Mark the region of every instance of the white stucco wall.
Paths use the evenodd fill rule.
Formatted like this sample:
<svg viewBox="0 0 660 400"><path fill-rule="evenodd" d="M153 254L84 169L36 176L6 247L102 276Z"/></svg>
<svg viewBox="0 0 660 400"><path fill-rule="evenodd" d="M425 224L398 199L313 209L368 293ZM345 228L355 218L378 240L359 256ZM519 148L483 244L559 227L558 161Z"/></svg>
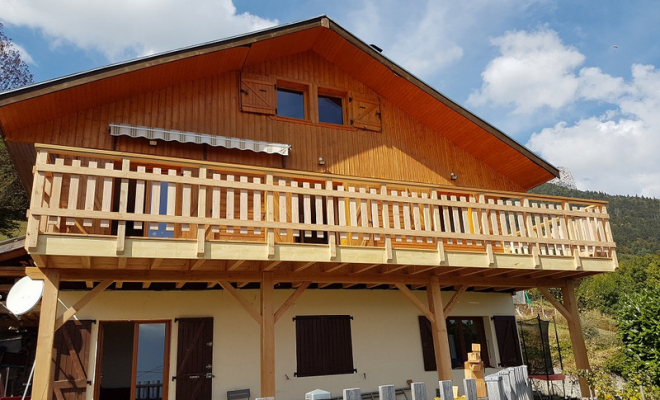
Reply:
<svg viewBox="0 0 660 400"><path fill-rule="evenodd" d="M304 398L306 392L320 388L339 396L344 388L359 387L364 392L377 390L379 385L392 384L396 387L405 387L407 379L426 382L429 397L435 395L437 372L424 372L418 320L420 313L411 302L395 290L320 290L308 289L276 325L276 397L283 400ZM225 290L210 291L105 291L78 313L77 318L101 321L122 320L172 320L170 378L175 374L176 360L177 327L173 320L182 317L214 317L213 372L215 376L213 387L213 399L226 399L226 390L250 388L253 398L258 397L260 384L259 349L259 327ZM348 314L354 317L351 325L355 374L299 378L293 376L296 369L295 340L295 324L291 319L297 315L317 315ZM503 293L467 293L463 294L450 316L483 316L491 365L497 365L499 360L494 330L490 315L515 315L511 295ZM98 324L93 324L90 354L90 377L94 377ZM60 297L67 306L72 305L85 292L61 292ZM259 290L240 290L246 299L256 307L259 303ZM277 307L287 299L293 290L276 290ZM457 386L463 377L463 370L454 370L454 379ZM415 292L423 303L427 300L425 291ZM443 301L447 301L454 292L443 292ZM171 381L169 399L174 399L174 385ZM88 390L88 399L92 398L92 390Z"/></svg>

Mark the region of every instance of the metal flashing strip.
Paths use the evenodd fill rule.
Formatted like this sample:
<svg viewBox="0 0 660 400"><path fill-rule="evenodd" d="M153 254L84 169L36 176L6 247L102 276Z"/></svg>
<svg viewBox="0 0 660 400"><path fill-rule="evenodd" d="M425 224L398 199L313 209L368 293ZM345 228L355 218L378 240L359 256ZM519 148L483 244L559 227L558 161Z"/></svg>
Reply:
<svg viewBox="0 0 660 400"><path fill-rule="evenodd" d="M181 131L152 128L137 126L110 124L110 132L112 136L127 136L135 138L145 138L151 140L175 141L183 143L205 144L215 147L222 147L230 149L249 150L255 152L262 152L270 154L279 154L287 157L292 146L288 144L274 143L237 138Z"/></svg>

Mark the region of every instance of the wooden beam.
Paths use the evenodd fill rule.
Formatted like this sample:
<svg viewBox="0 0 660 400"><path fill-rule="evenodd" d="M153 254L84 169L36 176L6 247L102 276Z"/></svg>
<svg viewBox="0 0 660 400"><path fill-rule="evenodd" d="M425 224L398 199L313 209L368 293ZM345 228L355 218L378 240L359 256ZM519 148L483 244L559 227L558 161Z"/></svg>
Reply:
<svg viewBox="0 0 660 400"><path fill-rule="evenodd" d="M423 314L433 323L435 322L435 316L429 309L429 308L422 303L405 285L401 284L394 284L399 290L400 294L401 293L405 296L417 307L419 311Z"/></svg>
<svg viewBox="0 0 660 400"><path fill-rule="evenodd" d="M276 324L282 316L298 299L311 283L311 282L307 281L302 283L295 292L291 294L289 298L283 303L275 313L274 317L274 321Z"/></svg>
<svg viewBox="0 0 660 400"><path fill-rule="evenodd" d="M547 288L541 287L536 288L541 292L546 299L560 312L569 323L573 321L573 317L565 307L552 295Z"/></svg>
<svg viewBox="0 0 660 400"><path fill-rule="evenodd" d="M92 265L91 257L85 256L86 257L81 257L81 260L83 268L89 269L93 266Z"/></svg>
<svg viewBox="0 0 660 400"><path fill-rule="evenodd" d="M187 283L185 282L176 282L175 287L176 289L180 289Z"/></svg>
<svg viewBox="0 0 660 400"><path fill-rule="evenodd" d="M123 288L123 281L116 281L115 284L115 288L118 289L118 290Z"/></svg>
<svg viewBox="0 0 660 400"><path fill-rule="evenodd" d="M243 264L247 261L245 260L239 260L234 262L228 267L228 271L233 271L237 269Z"/></svg>
<svg viewBox="0 0 660 400"><path fill-rule="evenodd" d="M121 257L119 258L118 259L118 269L125 269L127 264L128 258L126 257Z"/></svg>
<svg viewBox="0 0 660 400"><path fill-rule="evenodd" d="M341 263L336 265L328 267L325 269L324 270L325 273L328 273L336 271L349 265L351 264L349 263Z"/></svg>
<svg viewBox="0 0 660 400"><path fill-rule="evenodd" d="M427 292L430 308L433 310L434 318L431 322L437 369L438 381L452 380L451 356L449 348L449 344L441 295L439 277L432 276L427 287Z"/></svg>
<svg viewBox="0 0 660 400"><path fill-rule="evenodd" d="M220 280L222 281L217 282L239 303L258 324L262 324L262 318L258 310L253 307L229 282Z"/></svg>
<svg viewBox="0 0 660 400"><path fill-rule="evenodd" d="M113 281L108 279L101 282L93 289L87 293L71 307L66 310L63 314L56 319L55 324L55 330L59 329L59 328L71 318L76 315L78 311L79 311L97 296L113 283Z"/></svg>
<svg viewBox="0 0 660 400"><path fill-rule="evenodd" d="M276 261L269 263L264 269L263 267L263 271L271 271L283 262L284 261Z"/></svg>
<svg viewBox="0 0 660 400"><path fill-rule="evenodd" d="M590 370L590 368L585 340L583 335L575 293L576 281L569 281L566 286L562 290L565 310L572 316L572 321L568 323L573 352L574 353L576 368L580 370ZM579 381L582 398L590 397L590 391L586 379L580 377Z"/></svg>
<svg viewBox="0 0 660 400"><path fill-rule="evenodd" d="M295 272L299 272L304 270L312 266L317 263L316 261L312 261L304 264L301 266L296 267L293 271Z"/></svg>
<svg viewBox="0 0 660 400"><path fill-rule="evenodd" d="M462 294L467 290L468 286L464 285L460 286L458 290L456 291L445 305L443 311L444 316L445 314L445 318L450 313L452 309L458 301Z"/></svg>
<svg viewBox="0 0 660 400"><path fill-rule="evenodd" d="M399 271L408 267L408 265L398 265L390 266L388 265L386 269L383 272L383 274L388 274L393 273L397 271Z"/></svg>
<svg viewBox="0 0 660 400"><path fill-rule="evenodd" d="M194 262L190 269L192 270L196 270L200 268L207 260L205 259L199 259Z"/></svg>
<svg viewBox="0 0 660 400"><path fill-rule="evenodd" d="M145 290L149 289L151 284L153 283L150 281L146 281L142 283L142 289Z"/></svg>
<svg viewBox="0 0 660 400"><path fill-rule="evenodd" d="M163 260L162 258L157 258L153 259L150 265L150 268L148 269L154 269L158 268L162 264Z"/></svg>
<svg viewBox="0 0 660 400"><path fill-rule="evenodd" d="M261 330L261 398L275 397L275 330L274 299L274 281L272 272L264 272L261 286L261 315L262 317Z"/></svg>
<svg viewBox="0 0 660 400"><path fill-rule="evenodd" d="M381 265L382 264L371 264L373 265L368 265L356 267L354 268L353 273L356 274L362 273L369 270L377 267Z"/></svg>
<svg viewBox="0 0 660 400"><path fill-rule="evenodd" d="M51 386L53 371L52 353L53 349L58 302L59 286L59 270L45 269L42 271L44 278L44 289L41 306L37 346L35 358L35 367L32 394L32 398L46 400L52 398L52 390Z"/></svg>

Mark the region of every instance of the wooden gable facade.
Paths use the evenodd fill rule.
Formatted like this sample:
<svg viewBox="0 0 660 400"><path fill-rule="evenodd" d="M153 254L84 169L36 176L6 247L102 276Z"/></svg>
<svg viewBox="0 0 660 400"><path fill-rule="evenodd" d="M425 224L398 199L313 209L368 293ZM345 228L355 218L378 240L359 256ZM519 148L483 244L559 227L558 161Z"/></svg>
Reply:
<svg viewBox="0 0 660 400"><path fill-rule="evenodd" d="M0 127L21 179L31 195L26 247L36 264L27 274L46 282L41 318L34 399L52 396L50 352L56 330L107 288L119 289L132 283L175 290L194 285L223 288L259 326L261 396L275 396L275 324L309 287L322 288L328 286L393 289L401 292L430 323L439 380L452 378L445 318L465 291L503 291L535 287L558 287L564 291L563 305L543 290L572 324L574 352L580 367L588 366L573 290L577 278L616 269L616 253L604 202L528 195L524 192L558 174L556 169L501 132L438 93L327 18L319 18L108 67L0 94ZM113 318L139 321L123 326L101 323L97 339L117 328L138 336L146 314L120 313L119 307L108 312ZM89 291L64 312L56 310L62 284L84 281ZM207 376L173 360L171 373L179 380L169 397L189 386L179 383L183 376ZM284 116L281 93L294 93L302 106L299 117ZM340 112L336 123L325 122L319 99L330 99ZM275 286L292 290L277 309ZM246 301L249 285L258 285L259 302ZM166 315L157 321L170 338L170 320ZM191 386L196 393L210 393L209 386ZM180 347L171 353L185 358L188 350ZM428 302L419 299L419 288L426 288ZM181 326L178 335L196 336ZM454 292L444 303L441 290Z"/></svg>

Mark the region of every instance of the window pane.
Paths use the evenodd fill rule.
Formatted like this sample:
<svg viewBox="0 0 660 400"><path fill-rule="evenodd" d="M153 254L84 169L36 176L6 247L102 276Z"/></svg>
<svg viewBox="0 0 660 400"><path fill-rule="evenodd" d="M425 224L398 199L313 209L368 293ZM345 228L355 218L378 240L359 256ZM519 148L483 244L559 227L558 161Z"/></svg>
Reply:
<svg viewBox="0 0 660 400"><path fill-rule="evenodd" d="M139 324L137 366L135 394L136 392L136 399L162 399L162 385L165 378L164 373L165 329L165 323L160 323L156 324Z"/></svg>
<svg viewBox="0 0 660 400"><path fill-rule="evenodd" d="M319 95L318 99L319 119L320 122L330 123L337 124L343 124L343 114L342 99L337 97L325 96Z"/></svg>
<svg viewBox="0 0 660 400"><path fill-rule="evenodd" d="M277 89L277 115L300 119L305 119L304 104L304 94L301 92L285 89Z"/></svg>
<svg viewBox="0 0 660 400"><path fill-rule="evenodd" d="M103 341L101 345L102 362L101 365L101 379L99 393L100 400L109 400L121 398L130 399L130 394L133 358L134 323L130 322L114 322L110 323L103 323L102 327L103 333Z"/></svg>
<svg viewBox="0 0 660 400"><path fill-rule="evenodd" d="M458 324L456 320L448 319L446 324L449 344L450 353L451 361L452 368L463 368L463 356L461 348L461 341L459 328Z"/></svg>
<svg viewBox="0 0 660 400"><path fill-rule="evenodd" d="M481 344L481 336L478 325L477 325L476 321L472 320L462 320L463 330L463 335L465 343L465 348L468 353L472 351L472 343Z"/></svg>

